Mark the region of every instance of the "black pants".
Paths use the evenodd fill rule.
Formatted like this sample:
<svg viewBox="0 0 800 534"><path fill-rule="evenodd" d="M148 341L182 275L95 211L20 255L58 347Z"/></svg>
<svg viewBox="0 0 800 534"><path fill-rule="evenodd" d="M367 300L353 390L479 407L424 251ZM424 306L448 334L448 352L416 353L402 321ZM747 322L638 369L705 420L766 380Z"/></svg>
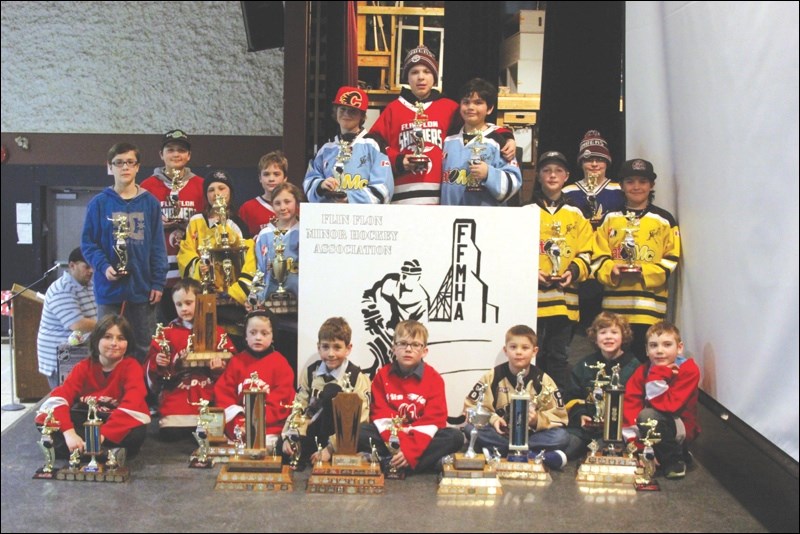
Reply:
<svg viewBox="0 0 800 534"><path fill-rule="evenodd" d="M453 428L444 428L438 430L424 452L420 457L414 472L422 472L435 466L438 461L444 456L458 452L464 447L464 437L460 430ZM370 437L376 446L378 453L381 457L387 457L391 455L375 425L371 423L366 423L361 426L358 445L358 450L364 452L371 452Z"/></svg>

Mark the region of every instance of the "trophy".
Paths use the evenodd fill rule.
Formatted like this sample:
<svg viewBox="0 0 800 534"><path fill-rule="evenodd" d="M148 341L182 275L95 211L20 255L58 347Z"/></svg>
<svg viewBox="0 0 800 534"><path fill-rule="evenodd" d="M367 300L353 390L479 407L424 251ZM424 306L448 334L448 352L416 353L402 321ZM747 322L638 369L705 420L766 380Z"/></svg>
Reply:
<svg viewBox="0 0 800 534"><path fill-rule="evenodd" d="M166 382L172 379L170 368L171 362L171 347L165 336L163 323L157 323L155 332L152 338L159 347L159 351L165 355L170 361L165 372L161 375L161 379Z"/></svg>
<svg viewBox="0 0 800 534"><path fill-rule="evenodd" d="M561 259L564 249L566 240L561 233L561 221L554 221L551 226L551 236L544 244L544 249L545 253L551 262L551 271L546 277L551 284L563 281L564 276L560 274L562 264Z"/></svg>
<svg viewBox="0 0 800 534"><path fill-rule="evenodd" d="M467 459L475 459L477 455L474 448L478 433L478 429L482 428L488 425L492 413L483 406L487 384L480 383L478 386L479 395L477 400L476 407L467 409L466 418L467 422L473 426L470 432L470 439L468 448L463 456ZM456 454L456 464L457 468L467 468L461 466L459 460L460 458ZM481 457L481 464L479 468L483 468L483 462Z"/></svg>
<svg viewBox="0 0 800 534"><path fill-rule="evenodd" d="M46 414L41 431L41 437L39 441L39 446L43 453L45 458L45 462L44 466L38 469L32 478L52 479L58 470L54 469L55 451L52 436L55 432L59 431L59 423L54 417L53 408L49 408L43 412L38 412Z"/></svg>
<svg viewBox="0 0 800 534"><path fill-rule="evenodd" d="M413 123L413 128L412 132L414 145L412 154L408 156L408 160L412 167L412 172L417 173L426 171L430 161L429 157L424 154L425 148L424 130L422 126L429 117L425 114L424 104L418 100L415 104L416 108L416 114Z"/></svg>
<svg viewBox="0 0 800 534"><path fill-rule="evenodd" d="M508 457L508 461L521 462L527 462L528 444L528 427L529 413L531 402L531 398L529 394L525 389L524 382L525 372L524 370L516 375L516 387L514 392L509 395L509 451L511 451Z"/></svg>
<svg viewBox="0 0 800 534"><path fill-rule="evenodd" d="M113 222L114 230L113 234L115 241L113 248L118 260L117 264L114 267L118 276L125 276L129 274L127 268L128 259L127 240L130 236L131 232L127 213L119 213L108 219Z"/></svg>
<svg viewBox="0 0 800 534"><path fill-rule="evenodd" d="M250 289L247 300L252 309L255 309L263 307L264 303L262 296L266 286L264 282L265 273L259 269L253 276L250 286Z"/></svg>
<svg viewBox="0 0 800 534"><path fill-rule="evenodd" d="M212 207L212 212L216 214L218 218L218 222L215 228L215 237L218 246L224 248L230 248L231 242L227 225L227 202L224 196L216 194L214 203Z"/></svg>
<svg viewBox="0 0 800 534"><path fill-rule="evenodd" d="M185 218L181 216L181 208L179 204L179 193L184 185L183 177L185 173L178 169L167 170L165 166L164 172L171 181L170 190L168 197L170 204L170 215L168 218L168 222L185 222Z"/></svg>
<svg viewBox="0 0 800 534"><path fill-rule="evenodd" d="M278 288L272 296L274 298L285 299L289 299L289 294L283 285L286 281L290 273L297 272L294 258L288 258L284 257L285 245L282 241L288 230L275 228L274 233L274 242L275 256L270 265L272 274L278 284Z"/></svg>
<svg viewBox="0 0 800 534"><path fill-rule="evenodd" d="M68 464L70 470L77 471L80 466L81 458L81 454L80 449L76 448L72 452L69 457Z"/></svg>
<svg viewBox="0 0 800 534"><path fill-rule="evenodd" d="M595 378L592 382L592 389L587 398L587 404L595 404L595 412L590 422L584 425L588 430L597 431L603 426L603 417L605 410L605 403L604 405L605 396L604 387L609 383L607 375L605 371L606 364L603 362L599 362L593 365L589 365L587 361L585 364L587 368L596 370Z"/></svg>
<svg viewBox="0 0 800 534"><path fill-rule="evenodd" d="M646 427L647 431L645 437L640 440L644 446L640 455L640 459L643 471L641 475L636 478L635 483L636 490L650 490L657 491L660 489L657 482L654 479L656 468L656 459L653 446L661 441L661 434L656 431L658 421L654 419L650 419L638 425L641 427Z"/></svg>
<svg viewBox="0 0 800 534"><path fill-rule="evenodd" d="M281 405L285 408L289 408L292 410L288 420L289 422L287 433L287 439L289 440L292 453L290 459L289 465L291 469L297 469L300 461L302 451L301 438L299 431L300 426L304 417L302 414L302 404L296 401L289 405Z"/></svg>
<svg viewBox="0 0 800 534"><path fill-rule="evenodd" d="M209 468L213 465L209 458L209 427L214 417L210 414L209 405L210 401L207 399L202 399L196 403L190 403L194 406L199 406L197 426L194 432L192 433L198 445L197 451L191 456L189 466L193 468Z"/></svg>
<svg viewBox="0 0 800 534"><path fill-rule="evenodd" d="M593 222L602 214L596 214L597 210L597 201L595 191L598 184L597 182L600 174L595 172L588 172L586 176L586 184L585 186L589 215L588 219Z"/></svg>
<svg viewBox="0 0 800 534"><path fill-rule="evenodd" d="M211 250L210 237L205 237L201 245L198 246L199 256L201 264L209 269L201 276L201 284L203 294L213 293L215 290L214 271L214 267L211 254Z"/></svg>
<svg viewBox="0 0 800 534"><path fill-rule="evenodd" d="M604 392L603 440L608 443L611 448L615 443L620 443L624 440L622 434L623 418L622 419L625 388L621 383L620 374L620 364L615 364L611 370L612 374L609 383Z"/></svg>
<svg viewBox="0 0 800 534"><path fill-rule="evenodd" d="M637 258L637 248L634 235L638 232L639 220L636 214L632 211L628 211L625 216L627 221L623 239L621 243L620 255L626 263L619 268L620 272L625 273L641 273L641 266L636 264Z"/></svg>
<svg viewBox="0 0 800 534"><path fill-rule="evenodd" d="M91 460L89 464L83 468L84 472L100 472L101 468L97 461L96 457L102 452L100 434L100 429L102 425L102 421L97 414L97 401L94 397L87 399L88 411L87 419L84 423L85 453L91 456Z"/></svg>
<svg viewBox="0 0 800 534"><path fill-rule="evenodd" d="M261 451L266 449L266 416L265 407L266 393L262 388L257 385L260 381L257 371L253 371L250 376L250 383L249 388L244 391L244 402L246 426L245 432L247 447L249 449Z"/></svg>
<svg viewBox="0 0 800 534"><path fill-rule="evenodd" d="M377 468L380 463L380 458L379 454L377 450L377 446L373 442L371 437L369 438L370 448L370 466L373 468Z"/></svg>
<svg viewBox="0 0 800 534"><path fill-rule="evenodd" d="M386 442L386 445L391 455L387 462L388 470L386 474L386 478L395 480L404 479L406 474L404 470L400 471L396 467L391 465L391 460L400 450L400 442L398 432L402 426L403 420L401 416L397 415L391 418L390 434L389 438Z"/></svg>
<svg viewBox="0 0 800 534"><path fill-rule="evenodd" d="M483 137L482 131L475 131L475 136L470 143L471 156L468 162L471 165L476 165L482 161L481 155L484 148ZM469 171L467 174L467 183L466 190L469 192L478 192L482 190L481 184L483 180L479 180L473 176Z"/></svg>
<svg viewBox="0 0 800 534"><path fill-rule="evenodd" d="M350 159L352 155L352 148L350 142L340 138L339 143L339 151L336 157L333 169L335 178L337 183L335 189L326 194L337 202L346 202L347 196L346 192L342 189L342 185L344 177L344 166Z"/></svg>

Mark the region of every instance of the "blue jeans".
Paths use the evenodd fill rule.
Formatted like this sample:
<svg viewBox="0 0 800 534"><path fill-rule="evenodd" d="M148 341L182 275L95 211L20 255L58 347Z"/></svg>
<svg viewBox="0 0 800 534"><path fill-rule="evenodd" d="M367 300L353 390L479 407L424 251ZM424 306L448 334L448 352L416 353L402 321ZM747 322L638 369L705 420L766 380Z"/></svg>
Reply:
<svg viewBox="0 0 800 534"><path fill-rule="evenodd" d="M133 330L135 339L129 342L128 353L134 355L140 363L144 363L146 358L155 329L155 306L149 304L149 302L141 303L133 303L127 302L125 305L124 316L130 324ZM110 313L115 314L119 314L122 304L102 304L98 306L98 323L106 315Z"/></svg>
<svg viewBox="0 0 800 534"><path fill-rule="evenodd" d="M566 449L570 441L568 432L563 427L558 427L539 431L530 431L528 437L528 447L530 451L551 450L561 450ZM480 429L479 428L475 448L477 453L485 447L492 453L495 446L503 456L507 456L509 449L509 437L498 433L490 424ZM469 442L472 425L468 424L463 429Z"/></svg>

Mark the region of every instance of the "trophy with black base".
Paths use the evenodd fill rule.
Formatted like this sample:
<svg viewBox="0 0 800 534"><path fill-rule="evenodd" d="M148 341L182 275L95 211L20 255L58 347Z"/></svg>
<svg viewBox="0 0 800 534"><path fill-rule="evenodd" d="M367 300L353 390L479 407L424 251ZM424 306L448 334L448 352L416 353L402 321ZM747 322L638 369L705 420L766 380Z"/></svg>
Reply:
<svg viewBox="0 0 800 534"><path fill-rule="evenodd" d="M596 413L588 427L598 431L602 428L604 447L596 439L589 444L590 451L578 469L576 480L580 483L588 483L605 485L632 484L639 469L637 459L633 456L623 454L622 445L622 410L625 390L620 381L620 367L618 363L613 368L610 379L604 372L605 363L600 362L594 366L588 366L598 370L590 397L595 401Z"/></svg>
<svg viewBox="0 0 800 534"><path fill-rule="evenodd" d="M488 461L483 453L476 453L475 446L479 429L488 426L492 413L483 406L487 385L482 383L476 386L478 394L475 408L467 408L466 419L467 423L471 426L469 446L465 453L456 453L452 463L444 463L442 476L437 493L441 495L459 495L483 497L501 495L503 491L495 469L495 464Z"/></svg>
<svg viewBox="0 0 800 534"><path fill-rule="evenodd" d="M131 234L130 224L127 213L119 213L108 219L111 221L114 228L113 234L114 238L114 243L113 248L118 261L114 267L117 276L121 277L129 275L128 266L128 245L127 240Z"/></svg>
<svg viewBox="0 0 800 534"><path fill-rule="evenodd" d="M350 495L378 495L384 493L384 476L378 463L366 460L362 455L357 453L357 447L362 408L362 398L353 389L350 382L350 373L343 373L342 390L332 400L333 419L334 423L336 452L334 452L330 463L321 461L321 455L313 469L307 485L307 493L345 494Z"/></svg>
<svg viewBox="0 0 800 534"><path fill-rule="evenodd" d="M104 422L98 415L97 401L94 397L87 399L88 412L86 420L83 424L84 428L84 449L83 454L90 456L90 462L81 467L81 455L77 448L71 455L68 468L59 470L56 477L59 480L95 482L126 482L131 477L128 468L124 466L126 456L123 448L104 451L101 446L101 428Z"/></svg>
<svg viewBox="0 0 800 534"><path fill-rule="evenodd" d="M38 412L46 414L41 431L41 437L39 441L39 446L44 456L45 460L44 467L38 468L33 477L35 479L45 479L50 480L54 479L58 471L54 466L55 458L55 452L52 434L59 431L59 423L54 417L53 408L49 408L43 412Z"/></svg>
<svg viewBox="0 0 800 534"><path fill-rule="evenodd" d="M210 424L213 422L213 417L210 412L209 405L210 401L202 398L199 402L190 404L199 407L197 427L193 433L193 436L198 444L198 449L194 452L190 458L189 467L194 468L209 468L213 465L209 455L210 450L209 431Z"/></svg>
<svg viewBox="0 0 800 534"><path fill-rule="evenodd" d="M266 444L266 412L265 408L266 394L262 386L263 382L258 378L257 372L251 373L249 387L244 390L245 432L246 448L237 448L237 454L223 466L218 476L215 489L226 489L256 491L293 491L292 470L287 466L282 466L281 458L274 449L268 452Z"/></svg>
<svg viewBox="0 0 800 534"><path fill-rule="evenodd" d="M509 395L509 420L508 424L509 440L509 453L506 459L500 461L497 465L497 478L522 481L536 485L540 485L550 482L552 479L547 468L540 457L530 460L529 455L529 421L531 410L536 410L547 403L553 391L543 387L541 393L532 399L530 394L526 391L524 383L525 371L521 371L517 376L517 381L515 391Z"/></svg>

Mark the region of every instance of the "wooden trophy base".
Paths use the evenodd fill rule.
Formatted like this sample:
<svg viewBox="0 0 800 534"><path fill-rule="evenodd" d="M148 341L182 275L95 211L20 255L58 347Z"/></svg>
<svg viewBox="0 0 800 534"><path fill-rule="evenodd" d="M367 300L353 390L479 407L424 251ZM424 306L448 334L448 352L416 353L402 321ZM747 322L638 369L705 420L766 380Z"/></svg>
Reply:
<svg viewBox="0 0 800 534"><path fill-rule="evenodd" d="M355 454L351 455L335 454L331 463L315 464L312 470L306 489L306 493L331 494L362 495L382 495L384 491L385 479L379 465L374 465L366 462L362 456Z"/></svg>
<svg viewBox="0 0 800 534"><path fill-rule="evenodd" d="M217 478L215 489L247 491L293 491L293 472L290 467L281 465L281 457L249 458L245 456L230 457L227 464L223 466Z"/></svg>
<svg viewBox="0 0 800 534"><path fill-rule="evenodd" d="M298 313L298 301L296 296L287 292L282 293L272 293L264 303L265 307L270 310L273 314L280 315L293 314Z"/></svg>
<svg viewBox="0 0 800 534"><path fill-rule="evenodd" d="M629 484L634 483L637 475L641 474L642 470L637 459L626 456L605 455L599 450L596 454L589 453L578 469L576 480L582 483L590 483L606 485Z"/></svg>
<svg viewBox="0 0 800 534"><path fill-rule="evenodd" d="M486 463L482 455L475 458L465 458L463 454L457 453L453 464L444 464L443 470L437 493L439 495L472 496L481 497L503 495L502 485L495 470ZM478 468L476 460L483 463Z"/></svg>
<svg viewBox="0 0 800 534"><path fill-rule="evenodd" d="M232 356L230 352L224 351L206 351L202 352L192 352L187 355L183 361L184 366L189 367L208 367L212 359L219 357L224 361L229 360Z"/></svg>
<svg viewBox="0 0 800 534"><path fill-rule="evenodd" d="M537 485L544 485L551 482L552 478L547 468L543 463L528 459L527 455L523 455L519 458L515 455L509 455L508 459L501 460L497 465L497 477L504 480L510 480L528 482Z"/></svg>
<svg viewBox="0 0 800 534"><path fill-rule="evenodd" d="M100 470L92 472L87 472L80 468L63 468L59 470L56 476L56 480L84 482L110 482L114 483L127 482L130 478L130 473L128 467L120 467L113 469L105 469L101 466Z"/></svg>

